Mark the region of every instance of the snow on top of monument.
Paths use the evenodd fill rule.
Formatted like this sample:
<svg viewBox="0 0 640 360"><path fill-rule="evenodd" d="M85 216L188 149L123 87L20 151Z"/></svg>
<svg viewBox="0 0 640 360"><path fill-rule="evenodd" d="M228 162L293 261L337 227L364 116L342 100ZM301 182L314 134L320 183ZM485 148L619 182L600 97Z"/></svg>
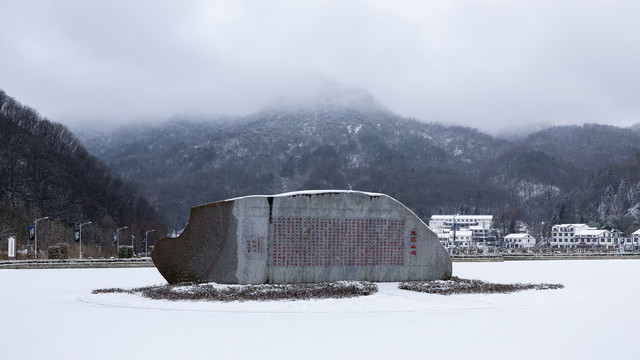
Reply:
<svg viewBox="0 0 640 360"><path fill-rule="evenodd" d="M391 197L385 194L369 192L360 191L352 190L304 190L300 191L296 191L284 193L269 195L250 195L233 198L225 200L223 201L233 201L240 200L245 198L260 197L284 197L304 195L317 195L328 194L345 193L364 194L373 197L378 197L382 196Z"/></svg>
<svg viewBox="0 0 640 360"><path fill-rule="evenodd" d="M353 190L304 190L302 191L297 191L272 195L278 197L283 196L310 195L330 194L337 193L358 193L363 194L374 197L381 196L389 196L381 193L376 193L368 192Z"/></svg>

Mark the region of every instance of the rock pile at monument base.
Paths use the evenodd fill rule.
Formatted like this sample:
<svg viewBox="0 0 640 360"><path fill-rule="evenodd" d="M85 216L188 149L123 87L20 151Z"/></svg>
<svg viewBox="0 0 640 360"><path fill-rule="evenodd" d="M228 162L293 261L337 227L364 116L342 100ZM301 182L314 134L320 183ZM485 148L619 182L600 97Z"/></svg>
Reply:
<svg viewBox="0 0 640 360"><path fill-rule="evenodd" d="M192 282L213 282L229 284L293 283L350 280L386 282L441 279L450 277L452 273L451 259L435 234L412 212L401 203L386 195L351 191L313 191L291 193L269 196L250 196L211 203L192 208L189 223L179 237L163 239L157 242L151 255L156 267L169 283Z"/></svg>

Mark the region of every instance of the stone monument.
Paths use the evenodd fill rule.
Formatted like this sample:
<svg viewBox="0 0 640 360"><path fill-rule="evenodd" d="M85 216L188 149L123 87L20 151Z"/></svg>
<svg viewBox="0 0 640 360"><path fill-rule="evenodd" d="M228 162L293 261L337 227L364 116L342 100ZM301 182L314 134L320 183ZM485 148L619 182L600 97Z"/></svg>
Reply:
<svg viewBox="0 0 640 360"><path fill-rule="evenodd" d="M192 208L189 222L178 238L165 238L157 242L151 254L155 266L169 283L192 282L212 282L232 284L293 283L350 280L385 282L443 279L452 275L451 259L434 232L404 205L387 195L352 191L307 191L268 196L250 196L211 203Z"/></svg>

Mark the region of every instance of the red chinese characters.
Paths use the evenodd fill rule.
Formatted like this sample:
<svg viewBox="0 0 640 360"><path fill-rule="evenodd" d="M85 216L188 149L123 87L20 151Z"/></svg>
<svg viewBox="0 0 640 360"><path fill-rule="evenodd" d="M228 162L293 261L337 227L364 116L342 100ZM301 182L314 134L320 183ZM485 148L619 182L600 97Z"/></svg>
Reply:
<svg viewBox="0 0 640 360"><path fill-rule="evenodd" d="M248 240L247 243L247 252L250 253L255 253L262 254L263 252L263 237L261 236L256 237L258 238Z"/></svg>
<svg viewBox="0 0 640 360"><path fill-rule="evenodd" d="M411 234L410 242L411 246L411 255L417 255L417 233L414 229L413 231L412 229Z"/></svg>
<svg viewBox="0 0 640 360"><path fill-rule="evenodd" d="M276 266L344 266L379 265L404 265L404 220L394 219L361 219L329 218L273 218L272 225L273 240L272 245L272 264Z"/></svg>

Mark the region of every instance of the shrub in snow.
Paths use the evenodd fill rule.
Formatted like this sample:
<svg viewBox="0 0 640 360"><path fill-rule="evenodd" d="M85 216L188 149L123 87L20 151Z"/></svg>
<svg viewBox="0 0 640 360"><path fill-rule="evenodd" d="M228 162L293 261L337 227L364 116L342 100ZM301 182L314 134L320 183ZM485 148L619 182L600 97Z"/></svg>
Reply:
<svg viewBox="0 0 640 360"><path fill-rule="evenodd" d="M532 289L538 290L559 289L565 288L562 284L525 284L521 283L509 284L505 284L491 283L478 280L461 279L457 277L452 277L447 280L422 281L408 282L403 282L398 285L400 289L436 294L447 295L456 294L501 293L508 293Z"/></svg>
<svg viewBox="0 0 640 360"><path fill-rule="evenodd" d="M338 282L282 284L249 285L220 288L210 284L198 284L190 283L174 284L128 289L121 289L115 288L94 290L92 294L109 293L125 293L141 295L150 299L179 300L229 301L243 301L252 300L256 301L275 300L299 300L333 298L345 298L370 295L377 292L378 288L375 283L362 281L340 281Z"/></svg>
<svg viewBox="0 0 640 360"><path fill-rule="evenodd" d="M65 243L61 243L51 246L50 245L47 249L48 253L48 258L51 259L67 259L68 257L69 249L67 244Z"/></svg>
<svg viewBox="0 0 640 360"><path fill-rule="evenodd" d="M123 246L119 248L118 253L118 257L121 258L133 258L133 248Z"/></svg>

